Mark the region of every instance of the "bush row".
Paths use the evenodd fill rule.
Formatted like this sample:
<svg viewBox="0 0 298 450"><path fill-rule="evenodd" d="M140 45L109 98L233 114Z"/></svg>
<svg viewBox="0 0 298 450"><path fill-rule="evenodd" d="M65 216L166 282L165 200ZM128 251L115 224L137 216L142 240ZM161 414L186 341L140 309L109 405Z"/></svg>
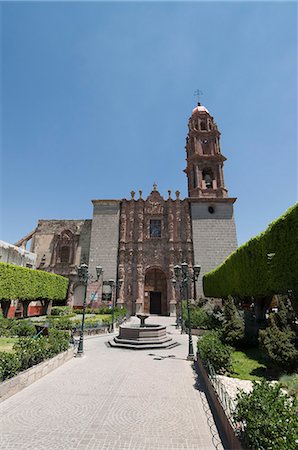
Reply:
<svg viewBox="0 0 298 450"><path fill-rule="evenodd" d="M292 290L296 299L296 308L298 308L298 254L297 250L298 246L298 203L291 208L282 216L274 222L270 224L267 230L249 241L240 247L234 252L219 266L204 276L203 280L204 292L207 297L226 297L229 295L244 297L262 297L285 293L289 290Z"/></svg>
<svg viewBox="0 0 298 450"><path fill-rule="evenodd" d="M31 269L10 264L0 263L0 300L7 300L17 299L22 300L36 300L40 299L59 300L64 300L66 296L68 284L68 279L59 275L48 273L44 271Z"/></svg>
<svg viewBox="0 0 298 450"><path fill-rule="evenodd" d="M75 312L73 310L70 306L53 306L51 309L51 315L54 316L66 316L73 317L75 316Z"/></svg>
<svg viewBox="0 0 298 450"><path fill-rule="evenodd" d="M85 312L87 313L85 314L98 314L102 315L107 314L112 314L112 308L107 306L104 306L96 308L87 307ZM127 308L121 308L116 306L115 308L114 306L114 313L115 317L121 316L122 317L126 316L128 312ZM73 311L77 314L83 314L83 309L77 309Z"/></svg>
<svg viewBox="0 0 298 450"><path fill-rule="evenodd" d="M0 314L0 336L3 337L33 337L36 333L36 329L32 322L28 320L9 319L3 318Z"/></svg>
<svg viewBox="0 0 298 450"><path fill-rule="evenodd" d="M16 375L21 371L25 370L41 362L54 356L59 353L67 350L69 346L69 333L61 331L52 328L49 332L49 336L42 336L36 339L28 337L20 338L13 348L14 352L13 353L7 352L0 352L0 381L3 381Z"/></svg>

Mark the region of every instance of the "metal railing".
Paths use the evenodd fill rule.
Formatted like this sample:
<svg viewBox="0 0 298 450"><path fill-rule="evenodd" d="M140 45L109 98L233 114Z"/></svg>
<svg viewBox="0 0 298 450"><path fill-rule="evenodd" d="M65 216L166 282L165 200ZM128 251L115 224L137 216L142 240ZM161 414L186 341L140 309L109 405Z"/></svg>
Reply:
<svg viewBox="0 0 298 450"><path fill-rule="evenodd" d="M227 417L235 431L237 431L239 427L239 424L235 422L234 417L233 419L233 414L236 408L236 401L229 395L223 382L219 379L211 363L207 360L206 365L208 377L214 389Z"/></svg>

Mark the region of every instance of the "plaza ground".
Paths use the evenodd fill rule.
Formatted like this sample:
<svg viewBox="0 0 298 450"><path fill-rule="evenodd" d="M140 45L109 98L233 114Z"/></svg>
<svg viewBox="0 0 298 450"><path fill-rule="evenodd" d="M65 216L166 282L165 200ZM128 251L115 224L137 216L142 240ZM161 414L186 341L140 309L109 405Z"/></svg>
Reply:
<svg viewBox="0 0 298 450"><path fill-rule="evenodd" d="M73 449L128 450L223 450L205 395L190 362L186 360L188 345L188 337L175 329L174 319L163 317L150 317L148 322L166 324L168 331L181 345L169 350L153 350L133 351L106 347L108 336L92 337L85 339L85 356L81 358L74 358L48 375L2 403L0 407L1 438L0 449L61 450ZM131 320L140 322L135 317Z"/></svg>

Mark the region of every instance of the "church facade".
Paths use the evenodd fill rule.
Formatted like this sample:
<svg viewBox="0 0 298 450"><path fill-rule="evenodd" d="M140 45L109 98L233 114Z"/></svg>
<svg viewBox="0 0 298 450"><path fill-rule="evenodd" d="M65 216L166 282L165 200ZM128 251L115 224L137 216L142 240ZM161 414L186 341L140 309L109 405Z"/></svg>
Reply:
<svg viewBox="0 0 298 450"><path fill-rule="evenodd" d="M221 153L220 144L220 133L212 116L206 108L199 104L193 110L188 123L189 130L186 140L186 166L185 171L188 184L188 198L181 199L179 191L173 193L169 190L166 199L160 194L155 183L152 192L144 199L142 191L131 193L131 198L118 200L93 200L93 218L84 220L40 220L35 230L16 244L23 247L31 239L31 251L37 254L36 268L67 276L70 280L68 296L68 303L76 308L83 305L84 287L80 284L77 274L77 267L83 262L89 265L89 272L93 277L87 287L87 303L95 307L110 301L112 294L117 305L127 307L132 315L140 312L165 315L176 315L176 307L180 299L180 294L172 282L174 266L186 261L191 269L195 263L201 265L201 273L198 282L190 287L190 294L192 298L203 296L202 285L202 275L220 264L237 246L236 232L234 220L233 205L236 199L229 197L224 181L223 166L226 159ZM103 266L103 275L96 281L96 266ZM111 294L108 282L111 278L116 281L115 289Z"/></svg>

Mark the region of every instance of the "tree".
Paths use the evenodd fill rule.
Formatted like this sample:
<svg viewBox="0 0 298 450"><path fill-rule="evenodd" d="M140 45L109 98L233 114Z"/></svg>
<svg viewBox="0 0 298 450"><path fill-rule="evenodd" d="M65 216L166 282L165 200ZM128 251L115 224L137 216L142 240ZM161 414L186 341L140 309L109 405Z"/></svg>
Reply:
<svg viewBox="0 0 298 450"><path fill-rule="evenodd" d="M282 299L279 303L278 312L270 314L269 319L269 326L264 330L260 330L259 335L259 341L262 348L273 366L280 368L286 372L290 372L297 367L298 351L295 346L295 332L291 330L289 323L289 318L286 306Z"/></svg>
<svg viewBox="0 0 298 450"><path fill-rule="evenodd" d="M233 299L230 295L226 301L225 300L224 307L224 316L223 325L220 331L220 335L223 342L230 345L235 346L239 346L243 343L244 337L244 320L240 318L239 314L235 305Z"/></svg>

